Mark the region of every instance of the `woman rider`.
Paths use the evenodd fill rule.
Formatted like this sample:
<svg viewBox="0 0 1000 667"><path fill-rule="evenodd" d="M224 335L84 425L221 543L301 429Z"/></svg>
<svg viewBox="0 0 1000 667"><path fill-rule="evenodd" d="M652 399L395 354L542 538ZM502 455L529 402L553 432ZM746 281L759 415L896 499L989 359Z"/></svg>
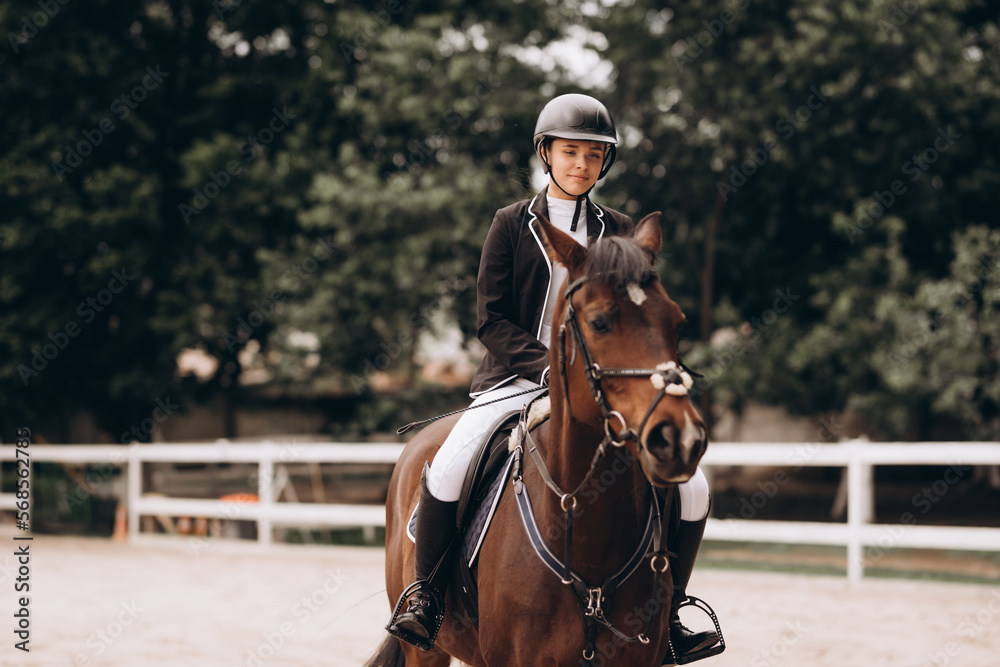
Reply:
<svg viewBox="0 0 1000 667"><path fill-rule="evenodd" d="M491 405L463 413L422 476L416 532L416 578L424 584L412 595L407 609L391 628L394 634L412 643L426 642L433 634L444 591L434 590L427 579L455 534L457 500L477 444L500 415L523 407L525 390L542 389L548 382L548 345L551 338L552 310L568 271L559 264L551 266L536 229L540 214L584 247L607 235L630 235L633 231L632 219L619 212L593 203L588 194L608 172L616 157L617 133L612 118L603 104L589 95L569 94L554 98L542 109L535 127L534 148L551 182L544 192L497 211L484 245L477 283L478 311L478 337L488 351L471 383L472 407L494 400ZM709 508L709 488L700 467L693 478L679 486L682 524L671 542L674 592L670 624L671 641L678 658L718 643L716 632L691 632L681 623L675 607L686 598L685 591L701 541Z"/></svg>

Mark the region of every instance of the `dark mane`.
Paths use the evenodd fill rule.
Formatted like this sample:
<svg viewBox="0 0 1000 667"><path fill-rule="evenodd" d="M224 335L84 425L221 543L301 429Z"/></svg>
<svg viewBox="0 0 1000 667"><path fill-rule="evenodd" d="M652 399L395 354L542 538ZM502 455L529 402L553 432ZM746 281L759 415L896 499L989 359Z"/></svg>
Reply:
<svg viewBox="0 0 1000 667"><path fill-rule="evenodd" d="M633 281L642 285L659 276L650 262L650 256L630 237L612 236L603 238L588 248L583 267L585 276L622 286Z"/></svg>

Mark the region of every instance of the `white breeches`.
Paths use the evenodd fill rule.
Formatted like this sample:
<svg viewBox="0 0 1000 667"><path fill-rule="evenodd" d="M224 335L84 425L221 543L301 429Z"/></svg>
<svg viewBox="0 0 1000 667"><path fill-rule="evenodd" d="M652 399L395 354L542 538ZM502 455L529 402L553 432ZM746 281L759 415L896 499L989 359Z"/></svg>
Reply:
<svg viewBox="0 0 1000 667"><path fill-rule="evenodd" d="M710 504L710 498L708 480L699 466L694 474L688 481L678 485L679 498L681 509L681 521L700 521L708 516Z"/></svg>
<svg viewBox="0 0 1000 667"><path fill-rule="evenodd" d="M463 413L431 462L427 480L428 489L434 497L446 502L458 501L467 471L478 444L492 425L504 414L513 410L519 410L541 392L508 398L493 404ZM477 397L470 406L474 406L541 386L524 378L518 378L511 382Z"/></svg>
<svg viewBox="0 0 1000 667"><path fill-rule="evenodd" d="M445 502L458 501L467 471L478 444L498 418L511 410L518 410L539 394L511 395L540 386L524 378L518 378L512 382L479 396L472 402L472 406L511 396L507 399L463 413L431 462L426 485L433 496ZM709 509L709 489L707 479L699 466L692 478L678 486L682 521L700 521L707 516Z"/></svg>

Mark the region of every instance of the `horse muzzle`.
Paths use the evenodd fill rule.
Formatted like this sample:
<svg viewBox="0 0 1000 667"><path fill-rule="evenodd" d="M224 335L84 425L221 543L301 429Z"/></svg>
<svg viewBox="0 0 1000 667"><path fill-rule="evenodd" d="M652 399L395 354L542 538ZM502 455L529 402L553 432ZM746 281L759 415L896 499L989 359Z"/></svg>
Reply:
<svg viewBox="0 0 1000 667"><path fill-rule="evenodd" d="M701 422L695 423L687 418L683 429L678 429L676 425L668 421L658 423L649 428L645 436L639 458L646 475L650 482L659 485L673 484L685 482L694 474L706 449L707 437L705 426Z"/></svg>

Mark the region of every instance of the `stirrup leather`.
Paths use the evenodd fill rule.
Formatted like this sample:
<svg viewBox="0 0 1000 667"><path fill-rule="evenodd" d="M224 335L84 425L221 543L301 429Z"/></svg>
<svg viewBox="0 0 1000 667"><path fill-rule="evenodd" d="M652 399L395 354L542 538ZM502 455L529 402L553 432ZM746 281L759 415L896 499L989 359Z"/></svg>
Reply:
<svg viewBox="0 0 1000 667"><path fill-rule="evenodd" d="M428 581L417 581L405 589L399 599L391 617L385 628L388 633L425 651L434 649L436 638L444 621L444 606L443 601L429 585ZM424 588L428 588L427 593L435 598L437 602L437 613L434 618L434 624L429 638L423 638L412 634L396 626L397 619L402 610L403 606L414 593Z"/></svg>
<svg viewBox="0 0 1000 667"><path fill-rule="evenodd" d="M679 665L687 664L723 653L726 645L719 621L713 609L704 601L693 596L689 596L677 606L677 611L687 606L694 606L707 614L713 621L719 640L718 644L677 657L672 644L670 646L670 657L674 660L674 664Z"/></svg>

